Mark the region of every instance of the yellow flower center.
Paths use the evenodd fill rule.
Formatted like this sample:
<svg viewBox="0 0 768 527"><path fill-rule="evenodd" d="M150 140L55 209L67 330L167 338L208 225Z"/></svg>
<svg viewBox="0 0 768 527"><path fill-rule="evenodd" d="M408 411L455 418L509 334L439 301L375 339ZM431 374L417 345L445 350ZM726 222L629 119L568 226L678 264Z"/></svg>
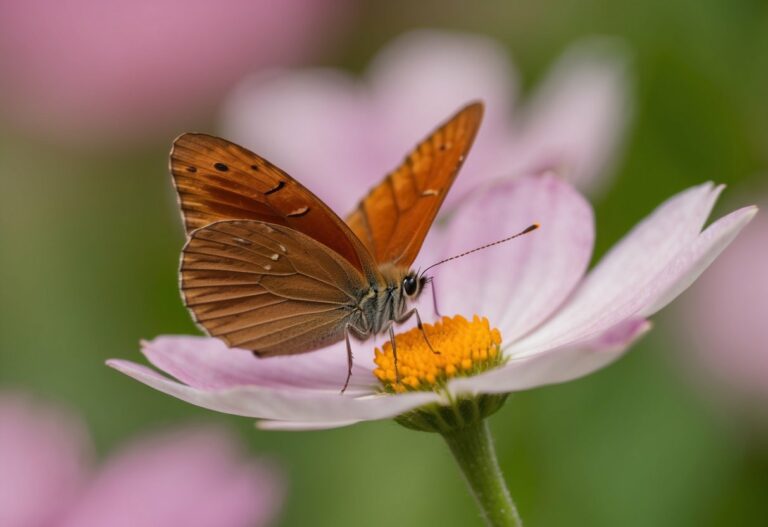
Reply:
<svg viewBox="0 0 768 527"><path fill-rule="evenodd" d="M457 376L469 376L499 365L503 361L500 349L501 335L498 329L490 327L488 320L474 315L471 322L462 316L458 315L453 317L444 317L436 323L423 325L424 333L416 327L395 337L397 356L397 370L396 372L392 343L388 342L375 350L375 362L378 367L373 371L386 391L395 393L418 390L433 390L441 388L448 379Z"/></svg>

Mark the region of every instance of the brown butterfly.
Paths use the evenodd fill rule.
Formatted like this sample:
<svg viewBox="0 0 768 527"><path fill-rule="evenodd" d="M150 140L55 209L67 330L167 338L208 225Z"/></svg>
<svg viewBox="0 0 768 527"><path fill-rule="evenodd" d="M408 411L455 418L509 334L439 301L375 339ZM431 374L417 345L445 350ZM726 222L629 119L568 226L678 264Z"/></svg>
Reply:
<svg viewBox="0 0 768 527"><path fill-rule="evenodd" d="M394 345L393 323L402 323L415 313L421 328L419 314L408 305L418 297L429 279L410 269L474 139L483 115L483 103L468 104L424 140L405 159L401 165L368 193L345 222L305 187L265 159L224 139L202 134L184 134L175 140L169 160L189 241L183 248L180 270L181 294L195 321L207 333L224 341L228 346L251 350L259 357L304 353L346 339L348 359L347 387L352 367L351 335L360 340L388 331Z"/></svg>

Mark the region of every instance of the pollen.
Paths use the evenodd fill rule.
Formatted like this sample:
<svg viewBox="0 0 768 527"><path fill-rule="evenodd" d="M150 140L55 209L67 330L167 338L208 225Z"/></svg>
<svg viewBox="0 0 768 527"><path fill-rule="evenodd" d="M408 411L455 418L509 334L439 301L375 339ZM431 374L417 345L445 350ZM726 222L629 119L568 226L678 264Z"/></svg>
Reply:
<svg viewBox="0 0 768 527"><path fill-rule="evenodd" d="M397 364L396 368L392 343L388 342L376 349L374 361L377 367L373 372L387 392L425 391L440 390L451 377L470 376L500 365L504 360L500 351L501 335L498 329L491 327L488 320L475 315L470 322L462 316L458 315L453 317L444 317L434 324L423 324L423 330L414 328L395 337Z"/></svg>

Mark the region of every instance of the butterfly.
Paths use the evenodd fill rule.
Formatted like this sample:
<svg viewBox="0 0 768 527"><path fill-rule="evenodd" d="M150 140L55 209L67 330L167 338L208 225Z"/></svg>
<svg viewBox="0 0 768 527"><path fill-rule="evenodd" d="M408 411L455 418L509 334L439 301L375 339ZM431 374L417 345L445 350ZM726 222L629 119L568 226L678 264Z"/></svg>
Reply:
<svg viewBox="0 0 768 527"><path fill-rule="evenodd" d="M403 161L363 198L345 221L303 185L270 162L244 148L220 138L204 134L188 133L176 138L170 156L170 166L187 235L180 263L180 284L183 300L196 323L208 334L224 341L230 347L250 350L258 357L299 354L346 340L348 369L344 390L349 382L353 362L350 335L359 341L387 331L394 346L394 324L404 322L414 314L421 328L419 313L412 306L429 279L410 268L474 140L483 115L483 103L476 102L465 106L416 146Z"/></svg>

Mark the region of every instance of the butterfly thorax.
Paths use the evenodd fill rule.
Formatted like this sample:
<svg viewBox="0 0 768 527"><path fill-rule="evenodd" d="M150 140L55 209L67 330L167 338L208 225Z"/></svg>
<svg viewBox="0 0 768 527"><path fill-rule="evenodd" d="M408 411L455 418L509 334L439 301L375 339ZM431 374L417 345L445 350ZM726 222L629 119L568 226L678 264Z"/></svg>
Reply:
<svg viewBox="0 0 768 527"><path fill-rule="evenodd" d="M362 293L357 303L358 316L353 324L354 329L362 336L381 333L387 330L392 322L397 322L404 318L408 310L410 302L416 299L420 293L423 282L418 278L415 272L407 268L388 263L379 266L377 276L371 280L369 288Z"/></svg>

